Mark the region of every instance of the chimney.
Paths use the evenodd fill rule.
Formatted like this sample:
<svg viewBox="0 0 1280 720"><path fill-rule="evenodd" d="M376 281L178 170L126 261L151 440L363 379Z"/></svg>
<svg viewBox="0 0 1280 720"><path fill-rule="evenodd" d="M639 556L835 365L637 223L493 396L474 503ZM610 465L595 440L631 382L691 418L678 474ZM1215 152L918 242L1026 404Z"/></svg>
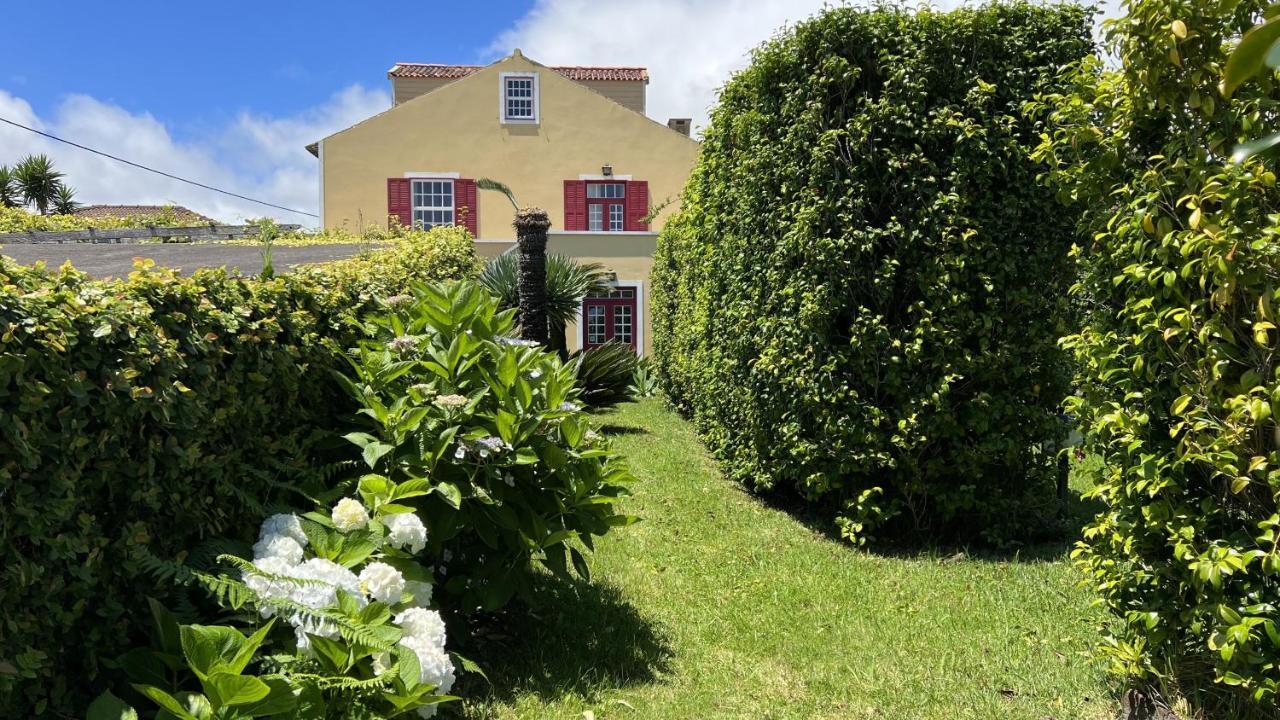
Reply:
<svg viewBox="0 0 1280 720"><path fill-rule="evenodd" d="M666 122L669 128L686 136L687 138L690 134L691 124L691 118L671 118Z"/></svg>

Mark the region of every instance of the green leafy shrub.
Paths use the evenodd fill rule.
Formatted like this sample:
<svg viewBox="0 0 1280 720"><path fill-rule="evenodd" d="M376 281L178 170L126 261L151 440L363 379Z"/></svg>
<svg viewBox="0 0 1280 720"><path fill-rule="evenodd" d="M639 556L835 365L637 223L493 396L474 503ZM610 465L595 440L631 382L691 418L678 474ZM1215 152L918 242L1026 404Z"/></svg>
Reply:
<svg viewBox="0 0 1280 720"><path fill-rule="evenodd" d="M363 317L413 279L442 280L475 272L473 246L464 231L441 230L419 242L265 281L228 277L223 271L202 271L185 278L144 266L125 280L92 281L74 270L51 273L0 261L0 547L5 559L0 582L0 717L81 712L102 682L101 664L135 642L142 628L131 611L141 597L166 592L151 574L162 561L183 560L204 538L250 534L255 520L311 465L332 431L347 427L355 409L332 374L345 365L342 353L363 335Z"/></svg>
<svg viewBox="0 0 1280 720"><path fill-rule="evenodd" d="M1084 211L1083 275L1077 290L1087 315L1082 329L1065 341L1079 363L1078 394L1069 404L1086 431L1086 443L1106 464L1093 494L1105 507L1086 531L1076 556L1113 616L1103 647L1115 670L1135 678L1157 679L1208 702L1250 695L1264 704L1260 716L1273 717L1280 674L1280 552L1278 548L1280 468L1276 414L1280 407L1277 303L1280 299L1280 194L1273 169L1257 158L1233 166L1227 157L1235 145L1277 127L1279 93L1271 76L1243 84L1229 102L1219 94L1220 71L1234 40L1260 17L1263 2L1184 3L1167 0L1136 0L1127 5L1128 15L1108 28L1108 39L1123 67L1112 71L1090 62L1077 69L1075 91L1045 97L1041 106L1055 129L1038 150L1063 198ZM1239 708L1221 716L1243 717Z"/></svg>
<svg viewBox="0 0 1280 720"><path fill-rule="evenodd" d="M576 372L577 382L582 391L581 400L586 406L597 409L610 407L634 398L632 384L639 361L631 346L614 340L585 350L575 351L569 358Z"/></svg>
<svg viewBox="0 0 1280 720"><path fill-rule="evenodd" d="M361 447L367 465L398 483L424 482L432 492L409 502L430 530L426 555L439 561L448 573L442 585L464 610L498 608L529 588L531 563L536 561L556 575L568 577L570 564L580 577L590 577L583 550L591 550L594 537L636 519L618 513L614 506L631 477L579 408L574 369L552 354L512 337L515 310L500 310L496 299L475 282L435 286L416 282L412 295L395 299L389 315L375 317L376 340L364 342L354 358L355 377L348 383L372 431L347 436Z"/></svg>
<svg viewBox="0 0 1280 720"><path fill-rule="evenodd" d="M174 227L183 225L173 209L167 207L155 213L121 217L85 217L69 214L58 214L42 215L17 207L0 207L0 233L35 231L64 231L81 230L89 228L108 229L129 228L153 226L162 227Z"/></svg>
<svg viewBox="0 0 1280 720"><path fill-rule="evenodd" d="M627 389L627 393L633 398L643 398L654 397L659 391L657 379L654 373L652 361L646 357L640 357L636 361L630 384Z"/></svg>
<svg viewBox="0 0 1280 720"><path fill-rule="evenodd" d="M787 31L755 52L751 65L725 85L683 197L683 209L661 234L653 273L655 353L660 384L676 405L689 414L730 475L757 489L791 488L864 524L879 518L938 536L980 534L995 541L1042 532L1055 505L1053 447L1065 433L1057 408L1066 391L1067 368L1055 341L1063 333L1073 222L1036 181L1036 167L1028 156L1037 134L1020 107L1036 93L1060 87L1059 68L1091 52L1089 12L1080 6L1012 3L946 12L834 8Z"/></svg>

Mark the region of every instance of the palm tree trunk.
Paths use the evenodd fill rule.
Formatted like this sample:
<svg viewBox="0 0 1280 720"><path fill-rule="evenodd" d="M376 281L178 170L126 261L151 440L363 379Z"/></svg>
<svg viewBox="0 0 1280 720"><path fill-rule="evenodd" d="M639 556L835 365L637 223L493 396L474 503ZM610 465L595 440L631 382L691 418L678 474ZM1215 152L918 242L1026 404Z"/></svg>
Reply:
<svg viewBox="0 0 1280 720"><path fill-rule="evenodd" d="M548 318L548 347L559 355L562 361L567 360L568 356L566 332L566 323L560 320L553 318Z"/></svg>
<svg viewBox="0 0 1280 720"><path fill-rule="evenodd" d="M522 339L537 342L545 346L548 341L548 326L546 308L546 255L547 233L551 223L545 210L537 208L525 208L518 211L513 225L516 230L519 266L518 301L518 317Z"/></svg>

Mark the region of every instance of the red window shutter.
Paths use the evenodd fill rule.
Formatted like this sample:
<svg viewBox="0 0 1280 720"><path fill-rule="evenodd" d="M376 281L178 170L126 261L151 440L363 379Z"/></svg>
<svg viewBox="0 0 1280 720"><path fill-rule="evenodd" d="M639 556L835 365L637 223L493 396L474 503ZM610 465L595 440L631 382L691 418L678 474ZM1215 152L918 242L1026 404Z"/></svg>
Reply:
<svg viewBox="0 0 1280 720"><path fill-rule="evenodd" d="M471 179L459 179L454 181L455 223L461 222L474 238L478 238L478 197L476 181Z"/></svg>
<svg viewBox="0 0 1280 720"><path fill-rule="evenodd" d="M413 222L412 212L411 181L407 178L387 178L387 212L388 218L397 218L402 226L411 227Z"/></svg>
<svg viewBox="0 0 1280 720"><path fill-rule="evenodd" d="M626 198L625 203L625 214L624 229L628 231L648 231L648 224L645 219L649 212L649 195L647 181L627 181L625 191Z"/></svg>
<svg viewBox="0 0 1280 720"><path fill-rule="evenodd" d="M586 182L579 180L564 180L564 230L587 230L586 200Z"/></svg>

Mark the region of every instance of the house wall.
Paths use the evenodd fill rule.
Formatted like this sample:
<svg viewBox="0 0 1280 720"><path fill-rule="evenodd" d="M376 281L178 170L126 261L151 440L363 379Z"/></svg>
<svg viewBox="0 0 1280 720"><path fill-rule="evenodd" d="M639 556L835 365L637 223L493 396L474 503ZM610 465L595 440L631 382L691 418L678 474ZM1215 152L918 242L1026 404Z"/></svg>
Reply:
<svg viewBox="0 0 1280 720"><path fill-rule="evenodd" d="M601 94L628 108L642 114L646 113L646 86L644 82L632 80L630 81L579 81L580 84Z"/></svg>
<svg viewBox="0 0 1280 720"><path fill-rule="evenodd" d="M418 78L396 77L392 79L393 103L397 105L442 87L454 81L453 79L439 78Z"/></svg>
<svg viewBox="0 0 1280 720"><path fill-rule="evenodd" d="M638 310L642 328L640 353L648 356L652 351L652 340L649 275L652 268L657 236L657 232L631 233L554 232L549 234L547 252L565 254L581 262L598 262L615 275L620 285L636 284L639 288ZM581 346L581 331L578 323L571 323L566 329L569 351L576 350Z"/></svg>
<svg viewBox="0 0 1280 720"><path fill-rule="evenodd" d="M646 112L646 82L635 80L625 81L581 81L580 84L615 101L620 104L642 114ZM393 102L397 105L456 81L456 79L438 78L392 77Z"/></svg>
<svg viewBox="0 0 1280 720"><path fill-rule="evenodd" d="M649 227L659 230L665 217L678 208L678 195L696 159L698 143L517 54L409 101L322 140L323 226L356 228L362 222L385 223L387 209L386 180L413 172L459 173L463 178L494 178L510 186L521 204L546 208L555 228L564 228L563 181L600 173L602 164L612 164L615 175L648 181L651 203L673 200ZM536 71L540 78L540 121L537 125L500 123L500 72ZM479 201L479 239L513 239L512 208L502 195L481 191Z"/></svg>

